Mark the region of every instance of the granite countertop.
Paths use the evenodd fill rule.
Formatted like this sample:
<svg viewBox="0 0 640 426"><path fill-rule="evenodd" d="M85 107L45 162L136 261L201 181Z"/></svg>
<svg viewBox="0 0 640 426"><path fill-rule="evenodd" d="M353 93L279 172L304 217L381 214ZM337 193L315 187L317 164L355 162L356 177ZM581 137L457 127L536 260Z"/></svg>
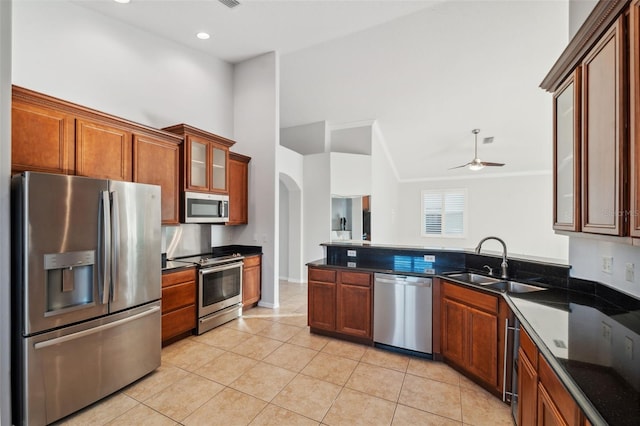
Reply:
<svg viewBox="0 0 640 426"><path fill-rule="evenodd" d="M553 288L545 291L522 294L510 294L505 297L511 308L575 400L593 424L628 425L640 425L640 365L637 354L640 346L640 301L618 294L616 304L595 294L590 294L564 289ZM627 339L633 341L631 351L627 351Z"/></svg>
<svg viewBox="0 0 640 426"><path fill-rule="evenodd" d="M640 319L640 300L599 283L572 278L569 274L570 266L536 260L516 260L509 257L509 275L512 280L542 286L547 290L516 294L501 292L449 278L464 285L503 295L511 309L537 345L540 351L593 425L640 425ZM397 246L372 246L368 244L334 243L326 244L328 258L310 262L308 266L340 268L363 271L428 276L441 276L465 270L482 273L483 264L492 261L491 257L463 250L459 251ZM437 262L422 261L427 254L436 254ZM355 256L348 253L354 250L358 251ZM632 348L628 349L630 339Z"/></svg>

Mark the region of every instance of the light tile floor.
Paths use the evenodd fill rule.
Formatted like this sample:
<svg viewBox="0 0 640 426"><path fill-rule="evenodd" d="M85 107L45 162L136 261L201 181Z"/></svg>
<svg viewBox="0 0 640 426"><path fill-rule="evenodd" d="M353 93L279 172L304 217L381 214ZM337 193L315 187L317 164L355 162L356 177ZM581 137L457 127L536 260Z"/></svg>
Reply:
<svg viewBox="0 0 640 426"><path fill-rule="evenodd" d="M189 337L162 349L162 367L119 392L59 422L66 425L390 425L513 425L509 407L444 364L310 334L307 325L307 300L306 285L282 281L280 285L281 307L275 310L258 307L246 311L242 317L202 335Z"/></svg>

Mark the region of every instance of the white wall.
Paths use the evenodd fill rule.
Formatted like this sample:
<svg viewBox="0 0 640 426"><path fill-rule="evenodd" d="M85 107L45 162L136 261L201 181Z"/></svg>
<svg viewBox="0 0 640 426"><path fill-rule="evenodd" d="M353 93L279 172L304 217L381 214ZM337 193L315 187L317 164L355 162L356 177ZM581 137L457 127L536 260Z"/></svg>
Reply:
<svg viewBox="0 0 640 426"><path fill-rule="evenodd" d="M556 235L552 229L552 174L500 176L482 178L484 170L466 179L456 179L403 183L399 184L399 196L403 204L398 210L398 241L405 244L440 247L473 248L484 237L491 235L501 237L507 245L509 254L520 254L558 260L566 262L568 256L567 247L567 237ZM425 189L446 189L466 188L468 192L468 230L466 238L441 238L421 237L421 191ZM501 250L501 246L488 243L484 247L488 250Z"/></svg>
<svg viewBox="0 0 640 426"><path fill-rule="evenodd" d="M163 127L182 122L233 139L233 67L228 63L119 22L87 9L78 4L64 1L21 1L14 4L14 23L13 82L18 85L154 127Z"/></svg>
<svg viewBox="0 0 640 426"><path fill-rule="evenodd" d="M280 260L280 278L295 282L306 282L305 267L303 263L303 240L304 236L303 227L303 196L302 192L303 184L303 156L283 146L279 146L277 151L280 180L280 230L279 234L280 256L287 256L286 261ZM286 191L282 191L283 187Z"/></svg>
<svg viewBox="0 0 640 426"><path fill-rule="evenodd" d="M569 29L569 39L573 38L573 37L579 29L598 2L598 0L569 0L568 3Z"/></svg>
<svg viewBox="0 0 640 426"><path fill-rule="evenodd" d="M279 225L278 220L279 198L278 169L276 152L279 144L279 59L278 53L270 52L234 65L233 91L235 100L233 109L235 139L238 145L243 147L242 152L251 157L251 171L248 184L250 189L249 206L249 224L235 229L235 242L239 244L257 244L262 246L263 253L262 264L262 293L260 305L274 308L279 306L278 268L279 264L279 248L278 243Z"/></svg>
<svg viewBox="0 0 640 426"><path fill-rule="evenodd" d="M303 249L303 264L325 257L324 249L318 245L330 240L331 219L330 172L330 153L324 153L304 156L303 217L304 244Z"/></svg>
<svg viewBox="0 0 640 426"><path fill-rule="evenodd" d="M569 263L573 266L570 272L573 277L597 281L636 297L640 299L640 247L581 237L571 237L569 241ZM613 257L613 263L612 274L602 272L602 256ZM633 264L635 270L633 282L626 281L625 269L627 263Z"/></svg>
<svg viewBox="0 0 640 426"><path fill-rule="evenodd" d="M10 364L10 303L10 264L11 259L10 242L10 199L9 182L11 163L11 87L11 76L12 0L0 1L0 183L0 326L0 379L0 424L9 426L11 417Z"/></svg>
<svg viewBox="0 0 640 426"><path fill-rule="evenodd" d="M371 154L371 146L372 130L370 125L362 126L332 129L330 133L330 143L332 152L336 152L369 155Z"/></svg>
<svg viewBox="0 0 640 426"><path fill-rule="evenodd" d="M371 161L372 173L370 206L371 216L371 242L380 244L389 243L394 244L398 243L396 227L399 226L397 214L404 203L399 204L398 183L398 175L390 159L384 138L378 127L374 122L372 136L372 150Z"/></svg>
<svg viewBox="0 0 640 426"><path fill-rule="evenodd" d="M280 143L282 146L304 155L322 153L327 151L328 138L327 125L326 120L313 123L289 127L280 129Z"/></svg>
<svg viewBox="0 0 640 426"><path fill-rule="evenodd" d="M370 155L349 154L332 152L330 154L330 171L331 193L333 195L347 196L364 195L370 195L372 186L371 177L372 168L371 164L372 160Z"/></svg>

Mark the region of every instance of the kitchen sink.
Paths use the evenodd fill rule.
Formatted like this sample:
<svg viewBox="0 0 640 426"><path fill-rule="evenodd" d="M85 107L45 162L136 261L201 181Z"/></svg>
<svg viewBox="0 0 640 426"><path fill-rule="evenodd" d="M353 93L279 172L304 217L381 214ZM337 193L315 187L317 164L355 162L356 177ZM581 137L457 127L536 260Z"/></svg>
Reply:
<svg viewBox="0 0 640 426"><path fill-rule="evenodd" d="M500 281L491 283L484 284L480 283L483 287L501 291L505 291L508 293L525 293L546 290L546 288L536 286L517 282L509 281Z"/></svg>
<svg viewBox="0 0 640 426"><path fill-rule="evenodd" d="M450 274L447 277L469 283L483 285L487 284L500 283L501 279L489 277L483 275L472 273L467 272L463 273Z"/></svg>

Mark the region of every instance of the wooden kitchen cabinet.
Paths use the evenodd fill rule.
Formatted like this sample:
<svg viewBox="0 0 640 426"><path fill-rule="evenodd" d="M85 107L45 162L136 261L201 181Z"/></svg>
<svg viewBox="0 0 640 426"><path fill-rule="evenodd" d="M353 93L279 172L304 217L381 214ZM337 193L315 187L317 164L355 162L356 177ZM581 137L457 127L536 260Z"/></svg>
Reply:
<svg viewBox="0 0 640 426"><path fill-rule="evenodd" d="M443 280L441 288L441 348L443 359L468 375L496 394L502 395L504 358L502 354L505 336L500 325L504 324L509 315L507 307L503 299L495 295L461 286Z"/></svg>
<svg viewBox="0 0 640 426"><path fill-rule="evenodd" d="M181 155L181 186L183 190L201 192L224 194L228 194L229 171L228 164L229 149L235 142L226 138L201 130L185 124L179 124L163 129L164 130L179 135L184 139Z"/></svg>
<svg viewBox="0 0 640 426"><path fill-rule="evenodd" d="M132 181L132 135L131 131L98 121L87 119L76 119L76 175L124 181Z"/></svg>
<svg viewBox="0 0 640 426"><path fill-rule="evenodd" d="M554 114L554 214L553 228L557 230L580 231L581 227L581 217L580 152L581 130L580 126L581 102L580 68L577 68L554 94L553 110Z"/></svg>
<svg viewBox="0 0 640 426"><path fill-rule="evenodd" d="M195 267L174 272L163 273L162 278L162 327L162 339L163 345L174 341L183 336L189 335L196 326L196 298L197 288L196 283L197 277Z"/></svg>
<svg viewBox="0 0 640 426"><path fill-rule="evenodd" d="M335 331L336 327L336 301L337 271L333 270L319 269L310 267L308 270L308 318L309 326L313 329L320 329L330 331Z"/></svg>
<svg viewBox="0 0 640 426"><path fill-rule="evenodd" d="M133 135L133 182L159 185L161 189L161 216L163 225L177 225L179 221L179 152L181 140L177 137L167 137L163 138L140 135Z"/></svg>
<svg viewBox="0 0 640 426"><path fill-rule="evenodd" d="M247 309L256 305L260 299L261 295L261 259L262 255L254 255L244 257L243 273L242 296L243 309Z"/></svg>
<svg viewBox="0 0 640 426"><path fill-rule="evenodd" d="M624 219L625 200L624 193L625 156L625 128L626 110L624 89L625 39L624 26L625 16L620 16L589 52L582 63L582 154L583 158L582 209L582 231L601 234L620 235L625 234Z"/></svg>
<svg viewBox="0 0 640 426"><path fill-rule="evenodd" d="M372 338L372 290L372 275L368 273L339 271L336 299L337 308L336 311L336 330L340 333L362 337L367 339Z"/></svg>
<svg viewBox="0 0 640 426"><path fill-rule="evenodd" d="M372 285L372 274L358 271L348 271L309 267L308 276L308 321L313 332L324 331L335 337L341 337L365 343L372 343L372 312L373 308Z"/></svg>
<svg viewBox="0 0 640 426"><path fill-rule="evenodd" d="M239 225L248 223L248 166L251 158L240 154L229 152L229 221L225 224L230 225Z"/></svg>
<svg viewBox="0 0 640 426"><path fill-rule="evenodd" d="M518 425L523 426L543 425L548 426L558 425L569 426L575 426L589 424L577 404L548 364L545 358L539 354L538 349L522 326L520 332L520 346L518 352Z"/></svg>
<svg viewBox="0 0 640 426"><path fill-rule="evenodd" d="M640 0L633 0L630 5L629 28L630 45L629 49L630 53L630 82L629 86L630 124L629 128L630 134L630 230L631 237L640 237Z"/></svg>
<svg viewBox="0 0 640 426"><path fill-rule="evenodd" d="M12 164L11 168L12 173L16 173L29 170L49 173L72 174L75 170L75 121L72 114L47 105L44 100L31 92L20 88L14 88L12 100Z"/></svg>

